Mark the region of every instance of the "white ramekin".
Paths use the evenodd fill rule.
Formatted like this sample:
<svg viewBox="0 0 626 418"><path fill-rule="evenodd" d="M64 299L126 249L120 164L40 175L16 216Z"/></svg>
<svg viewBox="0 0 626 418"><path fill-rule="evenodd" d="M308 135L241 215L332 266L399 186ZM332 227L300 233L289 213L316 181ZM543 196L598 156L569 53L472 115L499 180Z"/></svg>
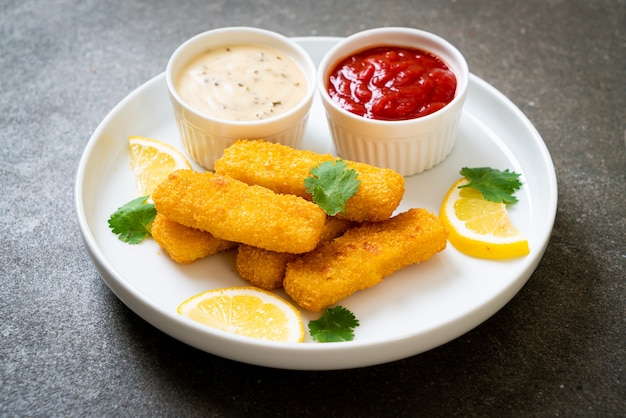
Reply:
<svg viewBox="0 0 626 418"><path fill-rule="evenodd" d="M196 163L209 170L213 169L215 161L222 156L224 149L231 145L238 139L259 139L299 148L304 133L316 86L315 67L310 57L303 48L287 37L271 31L249 27L227 27L215 29L196 35L177 48L169 60L166 71L167 84L176 122L184 145L187 152ZM307 83L307 91L302 101L291 110L275 117L253 121L233 121L212 117L194 110L182 99L176 90L174 82L182 68L191 60L208 49L235 44L258 45L277 49L289 55L303 70Z"/></svg>
<svg viewBox="0 0 626 418"><path fill-rule="evenodd" d="M451 151L456 141L458 126L467 92L469 77L468 65L462 54L450 43L438 36L418 29L397 27L387 27L367 30L352 35L342 40L323 57L318 69L318 86L335 146L340 157L392 169L405 176L414 175L429 169L443 161ZM356 115L340 107L333 101L328 93L329 76L339 62L350 56L367 49L379 46L392 46L416 48L432 53L444 61L456 76L457 84L455 96L451 102L441 109L431 114L417 118L399 121L375 120Z"/></svg>

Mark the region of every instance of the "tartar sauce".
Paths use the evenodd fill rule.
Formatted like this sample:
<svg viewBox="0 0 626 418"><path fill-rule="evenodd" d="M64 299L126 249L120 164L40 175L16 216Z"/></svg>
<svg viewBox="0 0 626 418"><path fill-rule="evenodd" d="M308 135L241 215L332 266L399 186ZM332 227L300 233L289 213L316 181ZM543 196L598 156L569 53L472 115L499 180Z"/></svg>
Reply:
<svg viewBox="0 0 626 418"><path fill-rule="evenodd" d="M278 50L267 47L248 45L233 45L207 51L191 61L183 68L176 81L176 91L188 105L197 111L218 118L239 121L259 120L274 117L295 107L305 96L307 88L304 73L292 58Z"/></svg>

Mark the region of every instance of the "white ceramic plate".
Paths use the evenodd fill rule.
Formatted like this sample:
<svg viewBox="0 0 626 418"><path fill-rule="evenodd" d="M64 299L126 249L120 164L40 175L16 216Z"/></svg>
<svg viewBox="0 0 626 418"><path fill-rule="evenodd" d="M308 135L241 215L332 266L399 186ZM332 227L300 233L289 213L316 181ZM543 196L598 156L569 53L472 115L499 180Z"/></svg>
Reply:
<svg viewBox="0 0 626 418"><path fill-rule="evenodd" d="M523 187L517 194L520 201L509 210L513 221L528 237L532 253L524 258L502 262L480 260L465 256L450 246L427 262L399 271L377 286L347 298L341 304L353 312L360 321L354 341L338 343L317 343L308 338L300 344L273 343L234 335L206 327L178 315L175 309L183 300L206 289L247 284L235 272L233 253L221 254L184 266L172 262L151 239L134 246L120 242L107 226L108 216L135 196L134 178L129 165L128 136L135 135L151 137L168 142L182 150L168 98L165 77L161 74L144 84L119 103L102 122L89 141L78 167L75 190L75 202L80 229L86 246L97 269L108 286L129 308L152 325L182 342L219 356L258 365L290 369L342 369L378 364L412 356L443 344L474 328L504 306L524 285L540 261L549 240L556 212L557 192L555 172L548 150L532 124L508 99L484 81L472 76L457 143L452 153L443 163L424 173L406 179L406 193L398 212L413 207L422 207L437 213L445 193L457 178L462 167L490 166L522 173ZM321 104L315 100L302 147L319 152L334 152ZM317 63L338 38L296 38ZM303 312L304 324L320 315Z"/></svg>

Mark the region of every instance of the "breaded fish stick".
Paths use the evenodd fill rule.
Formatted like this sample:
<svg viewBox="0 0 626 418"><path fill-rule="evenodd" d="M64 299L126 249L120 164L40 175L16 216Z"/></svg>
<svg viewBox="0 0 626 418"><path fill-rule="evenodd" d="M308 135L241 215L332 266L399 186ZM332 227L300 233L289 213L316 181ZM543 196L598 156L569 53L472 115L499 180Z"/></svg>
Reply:
<svg viewBox="0 0 626 418"><path fill-rule="evenodd" d="M288 146L257 140L240 140L226 149L222 157L215 162L215 173L231 176L249 184L261 185L279 193L294 194L310 200L312 196L305 190L304 179L309 177L311 169L323 162L337 159L329 154L319 154L312 151L295 149ZM400 203L404 193L404 178L398 173L390 169L381 168L370 165L346 160L346 164L357 171L360 184L357 193L347 201L345 218L359 222L384 220L389 218Z"/></svg>
<svg viewBox="0 0 626 418"><path fill-rule="evenodd" d="M343 299L358 291L374 286L396 271L413 264L425 261L446 247L448 232L438 217L423 209L411 209L386 221L366 224L349 230L340 237L312 252L301 256L288 264L283 284L285 291L299 306L310 311L318 311Z"/></svg>
<svg viewBox="0 0 626 418"><path fill-rule="evenodd" d="M238 248L236 259L236 268L240 276L249 281L252 285L266 290L270 290L282 287L284 277L286 268L288 262L293 260L299 255L289 253L270 251L247 245L242 244ZM354 223L345 219L334 217L328 217L318 246L331 240L345 232Z"/></svg>
<svg viewBox="0 0 626 418"><path fill-rule="evenodd" d="M274 251L296 253L303 253L313 250L319 241L326 219L326 215L323 210L313 203L294 195L282 195L260 186L251 186L230 177L217 175L211 172L200 173L189 170L180 170L173 173L157 187L152 196L156 210L171 220L186 226L209 232L216 237L224 240L247 244Z"/></svg>
<svg viewBox="0 0 626 418"><path fill-rule="evenodd" d="M188 264L198 259L204 258L219 252L227 250L236 246L235 243L216 238L207 232L185 226L168 219L163 215L158 212L152 224L151 233L153 238L157 243L175 262L183 264Z"/></svg>
<svg viewBox="0 0 626 418"><path fill-rule="evenodd" d="M297 258L300 255L290 253L270 251L247 245L242 244L237 248L236 263L236 268L239 275L244 279L248 281L254 286L267 290L273 290L281 287L283 282L287 263Z"/></svg>

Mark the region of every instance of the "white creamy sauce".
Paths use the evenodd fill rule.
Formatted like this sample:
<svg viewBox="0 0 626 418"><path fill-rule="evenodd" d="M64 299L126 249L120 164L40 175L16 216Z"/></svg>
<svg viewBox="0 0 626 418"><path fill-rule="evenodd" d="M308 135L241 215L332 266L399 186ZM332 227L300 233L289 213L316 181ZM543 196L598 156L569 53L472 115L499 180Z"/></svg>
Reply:
<svg viewBox="0 0 626 418"><path fill-rule="evenodd" d="M207 115L223 119L242 121L267 119L285 112L296 106L306 94L307 87L303 71L289 56L275 49L259 46L233 45L226 47L210 50L194 59L183 68L176 81L177 92L190 107Z"/></svg>

